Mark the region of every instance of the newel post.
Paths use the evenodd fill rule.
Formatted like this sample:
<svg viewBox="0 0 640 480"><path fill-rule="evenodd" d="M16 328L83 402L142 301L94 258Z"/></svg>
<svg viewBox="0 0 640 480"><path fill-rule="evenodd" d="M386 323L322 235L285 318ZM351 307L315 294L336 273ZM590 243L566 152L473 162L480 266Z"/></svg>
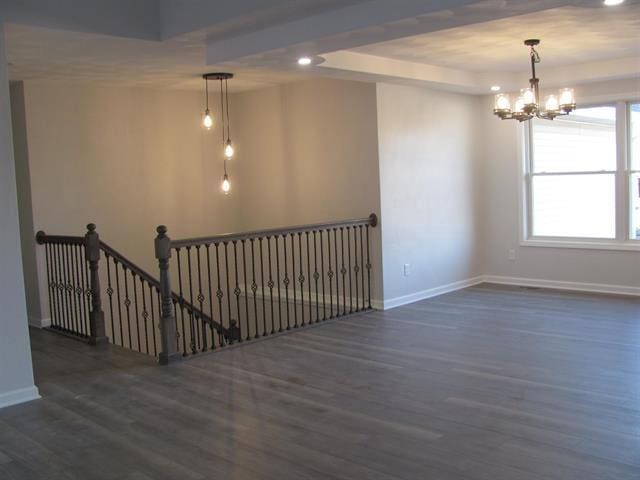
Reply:
<svg viewBox="0 0 640 480"><path fill-rule="evenodd" d="M163 225L157 227L157 236L155 240L155 254L158 261L160 276L161 313L160 326L161 350L159 356L159 364L166 365L180 357L177 351L176 342L177 337L175 320L173 310L172 291L170 282L169 267L169 261L171 257L171 243L170 238L166 235L167 227Z"/></svg>
<svg viewBox="0 0 640 480"><path fill-rule="evenodd" d="M90 331L89 344L94 345L107 344L109 340L106 335L104 317L101 301L101 294L99 274L100 246L99 234L96 231L96 225L92 223L87 225L87 232L85 235L85 257L89 264L90 278L91 309L89 319L89 325Z"/></svg>

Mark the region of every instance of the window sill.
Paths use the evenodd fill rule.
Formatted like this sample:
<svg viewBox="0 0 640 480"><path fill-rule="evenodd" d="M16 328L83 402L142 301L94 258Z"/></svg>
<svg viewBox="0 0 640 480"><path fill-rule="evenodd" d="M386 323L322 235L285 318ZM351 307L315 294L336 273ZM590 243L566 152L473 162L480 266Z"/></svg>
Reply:
<svg viewBox="0 0 640 480"><path fill-rule="evenodd" d="M556 248L583 249L592 250L638 251L640 251L640 241L628 240L630 241L596 241L574 240L563 240L531 239L527 239L520 242L520 246L531 247Z"/></svg>

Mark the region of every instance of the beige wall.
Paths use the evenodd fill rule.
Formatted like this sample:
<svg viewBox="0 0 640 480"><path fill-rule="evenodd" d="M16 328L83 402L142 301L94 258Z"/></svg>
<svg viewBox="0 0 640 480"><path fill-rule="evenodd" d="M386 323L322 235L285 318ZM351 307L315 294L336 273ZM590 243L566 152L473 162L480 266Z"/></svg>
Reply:
<svg viewBox="0 0 640 480"><path fill-rule="evenodd" d="M498 120L492 113L493 99L486 96L477 122L482 125L483 139L481 143L484 175L483 183L486 208L483 215L483 272L489 275L568 282L575 282L636 287L640 286L640 252L575 249L521 246L519 222L521 203L519 196L519 187L522 181L521 172L523 132L517 122ZM637 79L584 85L576 89L576 97L581 103L603 102L637 98L640 96L640 84ZM515 250L516 260L511 262L508 258L509 249Z"/></svg>
<svg viewBox="0 0 640 480"><path fill-rule="evenodd" d="M236 225L232 212L237 208L238 197L220 195L221 158L218 145L218 131L205 132L200 126L201 97L198 93L97 87L39 82L25 82L24 93L34 228L53 234L84 234L87 222L95 222L103 239L148 269L154 268L153 241L157 224L166 224L172 237L177 238L235 229Z"/></svg>
<svg viewBox="0 0 640 480"><path fill-rule="evenodd" d="M384 291L386 303L393 304L426 295L428 290L468 279L481 274L479 219L481 197L478 179L480 159L477 150L477 97L440 92L423 88L378 83L377 92L379 149L381 188ZM404 276L403 264L410 264L410 275Z"/></svg>
<svg viewBox="0 0 640 480"><path fill-rule="evenodd" d="M380 206L375 85L361 82L315 79L234 95L232 110L233 116L232 135L237 144L237 162L233 161L231 172L235 179L234 194L240 199L241 209L239 216L242 229L248 229L320 222L334 220L366 217L373 212L379 214ZM381 299L379 229L372 229L372 250L375 254L372 297Z"/></svg>
<svg viewBox="0 0 640 480"><path fill-rule="evenodd" d="M232 95L232 138L237 148L236 158L228 165L233 191L227 196L220 194L222 163L219 121L210 133L201 128L202 95L197 92L160 91L35 82L24 82L24 106L27 142L17 164L31 175L20 185L24 193L31 189L31 206L23 202L25 220L32 216L33 226L24 221L23 241L30 243L37 229L53 234L84 234L86 222L95 222L102 239L154 274L157 269L153 256L153 240L157 224L167 224L171 238L178 238L365 216L379 209L375 84L331 80L314 80ZM39 258L41 292L46 291L43 258ZM16 89L14 110L19 113L20 94ZM30 302L30 311L37 317L37 302ZM41 294L42 310L45 317L48 304ZM374 251L378 251L376 230L373 235Z"/></svg>

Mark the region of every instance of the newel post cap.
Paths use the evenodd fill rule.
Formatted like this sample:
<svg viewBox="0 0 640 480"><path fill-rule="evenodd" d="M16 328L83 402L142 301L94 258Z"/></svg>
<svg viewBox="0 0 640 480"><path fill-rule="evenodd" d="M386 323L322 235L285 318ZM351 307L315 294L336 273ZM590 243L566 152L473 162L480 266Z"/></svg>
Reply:
<svg viewBox="0 0 640 480"><path fill-rule="evenodd" d="M156 230L158 234L155 240L155 255L157 260L167 259L171 257L171 240L166 234L168 230L165 225L159 225Z"/></svg>

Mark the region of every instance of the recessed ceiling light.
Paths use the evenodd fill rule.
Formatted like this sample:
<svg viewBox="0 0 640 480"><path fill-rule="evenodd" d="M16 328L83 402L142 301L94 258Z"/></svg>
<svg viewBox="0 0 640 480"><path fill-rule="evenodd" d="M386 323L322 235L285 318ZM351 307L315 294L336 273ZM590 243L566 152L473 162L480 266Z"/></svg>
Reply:
<svg viewBox="0 0 640 480"><path fill-rule="evenodd" d="M622 4L625 1L623 0L604 0L604 5L609 6L614 6Z"/></svg>
<svg viewBox="0 0 640 480"><path fill-rule="evenodd" d="M299 57L297 61L298 65L303 66L307 66L311 64L312 63L312 59L309 57L303 56L305 57Z"/></svg>
<svg viewBox="0 0 640 480"><path fill-rule="evenodd" d="M491 86L490 90L496 92L501 90L501 87L497 85Z"/></svg>

